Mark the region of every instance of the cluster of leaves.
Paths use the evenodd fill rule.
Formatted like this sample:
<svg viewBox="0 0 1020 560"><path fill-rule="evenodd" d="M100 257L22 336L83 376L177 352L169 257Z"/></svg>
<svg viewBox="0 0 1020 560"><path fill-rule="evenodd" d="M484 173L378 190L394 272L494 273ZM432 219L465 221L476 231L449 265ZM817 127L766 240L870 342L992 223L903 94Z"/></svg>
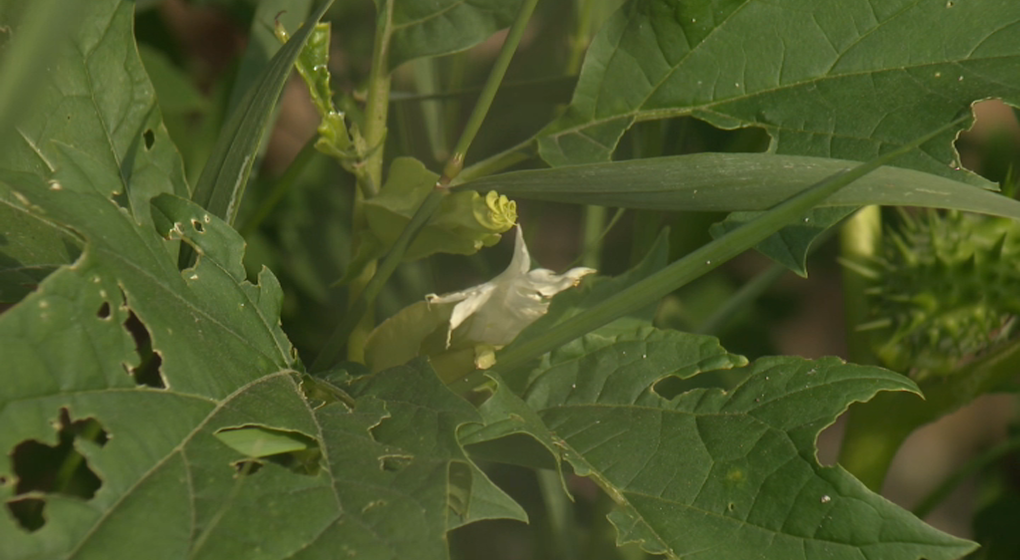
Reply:
<svg viewBox="0 0 1020 560"><path fill-rule="evenodd" d="M392 158L395 142L371 97L364 115L348 95L335 106L318 64L329 44L319 23L333 2L285 2L293 33L282 47L271 33L282 1L255 4L252 39L213 144L196 160L170 137L151 77L166 66L143 64L133 33L136 4L126 0L94 0L66 10L59 0L24 3L0 0L0 24L7 33L0 76L0 299L11 306L0 315L0 556L7 558L335 558L447 558L449 531L484 519L528 520L526 509L491 480L492 464L512 464L590 479L608 498L618 543L674 558L823 558L954 559L973 551L976 544L942 533L875 493L842 467L818 464L814 439L851 405L886 390L914 400L919 387L909 377L876 367L785 356L749 360L725 350L715 338L654 327L645 312L648 305L754 245L787 266L801 269L812 241L859 204L905 204L978 211L1020 220L1020 203L981 188L993 186L960 167L952 143L972 102L992 96L1020 104L1020 46L1010 32L1020 24L1020 5L989 0L856 2L631 0L612 13L590 42L572 99L561 115L521 144L464 170L462 181L431 207L438 219L420 219L438 177L419 161ZM347 224L343 236L356 247L329 264L352 279L403 260L443 252L473 253L513 225L516 207L503 196L639 209L740 212L719 228L717 240L670 265L663 236L635 268L615 278L598 277L554 300L548 314L497 355L494 369L443 382L425 357L370 373L359 364L332 364L310 373L292 340L315 352L314 321L281 327L287 301L326 296L321 275L245 268L245 239L234 227L280 92L296 62L305 70L324 121L318 146L335 156L361 191L310 207ZM386 93L393 70L477 45L510 23L534 1L376 0L376 54L369 85ZM624 134L637 122L692 116L722 128L761 127L771 137L768 154L708 153L611 162ZM256 251L307 254L301 234L267 241L261 229L246 237ZM550 167L495 173L535 153ZM713 387L715 376L730 370L740 381ZM961 404L966 394L941 403L936 415ZM384 160L393 162L385 181L376 181ZM339 321L359 322L355 304Z"/></svg>

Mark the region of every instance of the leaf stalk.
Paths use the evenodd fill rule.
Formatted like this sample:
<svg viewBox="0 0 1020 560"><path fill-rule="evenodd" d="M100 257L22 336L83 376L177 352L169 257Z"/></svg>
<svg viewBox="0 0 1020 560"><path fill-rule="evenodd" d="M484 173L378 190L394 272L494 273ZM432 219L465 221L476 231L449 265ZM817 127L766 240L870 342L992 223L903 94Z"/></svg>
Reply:
<svg viewBox="0 0 1020 560"><path fill-rule="evenodd" d="M516 19L510 29L485 84L450 158L447 162L438 184L443 187L447 186L461 173L467 152L485 119L520 41L537 4L538 0L524 0Z"/></svg>

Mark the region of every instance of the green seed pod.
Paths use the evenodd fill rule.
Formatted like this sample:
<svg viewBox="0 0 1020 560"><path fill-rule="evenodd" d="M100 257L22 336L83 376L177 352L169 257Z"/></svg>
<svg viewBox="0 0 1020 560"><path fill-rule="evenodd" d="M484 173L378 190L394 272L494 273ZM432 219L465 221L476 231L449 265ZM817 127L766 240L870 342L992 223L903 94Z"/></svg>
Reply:
<svg viewBox="0 0 1020 560"><path fill-rule="evenodd" d="M951 375L962 365L1008 339L1013 331L1014 316L1020 312L1020 271L1016 264L1020 253L1020 225L1011 220L963 213L928 210L918 216L901 211L902 221L898 228L885 231L881 255L866 266L874 275L874 286L869 290L870 322L858 328L873 331L873 350L887 367L908 373L917 380L936 375Z"/></svg>

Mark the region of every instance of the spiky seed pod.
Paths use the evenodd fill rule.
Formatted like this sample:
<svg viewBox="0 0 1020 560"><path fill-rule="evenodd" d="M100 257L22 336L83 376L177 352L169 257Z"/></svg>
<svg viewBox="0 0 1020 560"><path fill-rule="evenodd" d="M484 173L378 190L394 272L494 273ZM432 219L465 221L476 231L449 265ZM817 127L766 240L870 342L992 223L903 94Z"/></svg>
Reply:
<svg viewBox="0 0 1020 560"><path fill-rule="evenodd" d="M1020 225L1011 220L957 212L922 211L915 215L902 210L900 225L885 232L881 254L865 265L875 285L869 290L869 321L858 328L872 331L873 350L887 367L910 374L917 381L933 375L951 375L960 366L1008 339L1013 331L1014 317L1020 313Z"/></svg>

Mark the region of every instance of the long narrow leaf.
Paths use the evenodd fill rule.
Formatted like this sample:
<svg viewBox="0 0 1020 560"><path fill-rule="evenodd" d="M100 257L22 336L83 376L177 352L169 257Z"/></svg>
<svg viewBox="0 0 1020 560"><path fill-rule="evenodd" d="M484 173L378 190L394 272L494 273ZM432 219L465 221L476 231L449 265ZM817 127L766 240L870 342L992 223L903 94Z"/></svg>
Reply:
<svg viewBox="0 0 1020 560"><path fill-rule="evenodd" d="M542 337L511 345L497 355L499 371L510 371L530 360L628 313L652 303L676 289L699 277L758 243L782 227L787 225L844 187L902 155L920 146L940 134L965 121L968 117L962 117L931 133L869 162L836 174L789 199L757 218L695 251L659 272L631 286L583 313L552 328ZM466 384L470 385L474 380L469 377Z"/></svg>
<svg viewBox="0 0 1020 560"><path fill-rule="evenodd" d="M272 114L273 109L296 59L314 26L333 2L325 0L312 14L306 22L275 55L257 83L249 92L229 119L205 166L191 199L213 214L232 224L234 220L255 159L254 155Z"/></svg>
<svg viewBox="0 0 1020 560"><path fill-rule="evenodd" d="M521 171L495 175L466 183L462 187L484 192L493 188L510 197L643 209L700 211L754 211L767 209L827 177L853 166L855 162L814 157L760 154L700 153L687 155ZM823 206L901 205L956 209L1020 219L1020 202L958 181L904 168L880 167L872 173L841 190L823 202Z"/></svg>

